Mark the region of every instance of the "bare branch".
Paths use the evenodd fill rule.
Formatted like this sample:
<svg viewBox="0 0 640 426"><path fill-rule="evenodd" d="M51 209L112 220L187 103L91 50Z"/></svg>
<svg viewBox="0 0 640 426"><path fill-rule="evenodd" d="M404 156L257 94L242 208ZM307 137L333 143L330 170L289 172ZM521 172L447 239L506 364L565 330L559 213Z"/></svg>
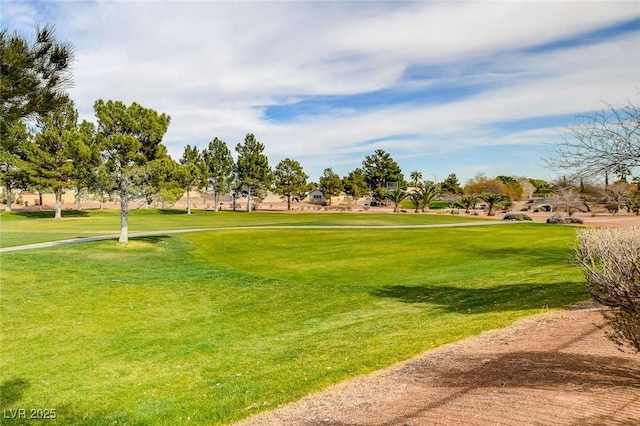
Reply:
<svg viewBox="0 0 640 426"><path fill-rule="evenodd" d="M603 175L607 173L615 173L621 168L629 168L640 166L640 108L629 102L624 105L606 104L606 108L588 115L577 116L574 124L568 127L563 133L562 140L557 144L551 158L546 159L547 166L555 170L561 170L564 175L569 174L573 177Z"/></svg>

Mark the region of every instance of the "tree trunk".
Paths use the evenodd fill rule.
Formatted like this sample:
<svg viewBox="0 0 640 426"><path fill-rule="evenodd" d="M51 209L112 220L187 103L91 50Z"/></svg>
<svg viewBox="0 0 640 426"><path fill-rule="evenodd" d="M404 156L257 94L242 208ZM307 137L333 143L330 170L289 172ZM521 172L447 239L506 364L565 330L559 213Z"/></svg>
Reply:
<svg viewBox="0 0 640 426"><path fill-rule="evenodd" d="M287 210L290 211L291 209L291 194L288 194L287 199Z"/></svg>
<svg viewBox="0 0 640 426"><path fill-rule="evenodd" d="M247 212L251 212L251 196L250 189L247 198Z"/></svg>
<svg viewBox="0 0 640 426"><path fill-rule="evenodd" d="M39 203L38 210L42 211L43 199L42 191L38 191L39 199Z"/></svg>
<svg viewBox="0 0 640 426"><path fill-rule="evenodd" d="M62 194L62 187L58 187L55 191L55 219L61 219Z"/></svg>
<svg viewBox="0 0 640 426"><path fill-rule="evenodd" d="M219 203L220 195L218 191L214 191L214 210L215 212L219 211Z"/></svg>
<svg viewBox="0 0 640 426"><path fill-rule="evenodd" d="M5 211L10 212L12 211L11 204L11 187L9 183L6 183L5 187L6 201L6 206Z"/></svg>
<svg viewBox="0 0 640 426"><path fill-rule="evenodd" d="M190 189L188 186L187 191L187 214L191 215L191 204L190 193Z"/></svg>
<svg viewBox="0 0 640 426"><path fill-rule="evenodd" d="M81 189L82 188L78 187L76 189L76 196L77 210L80 211L82 210L81 199Z"/></svg>
<svg viewBox="0 0 640 426"><path fill-rule="evenodd" d="M128 203L124 194L121 194L121 201L120 199L121 207L121 221L120 232L119 243L124 244L128 244Z"/></svg>

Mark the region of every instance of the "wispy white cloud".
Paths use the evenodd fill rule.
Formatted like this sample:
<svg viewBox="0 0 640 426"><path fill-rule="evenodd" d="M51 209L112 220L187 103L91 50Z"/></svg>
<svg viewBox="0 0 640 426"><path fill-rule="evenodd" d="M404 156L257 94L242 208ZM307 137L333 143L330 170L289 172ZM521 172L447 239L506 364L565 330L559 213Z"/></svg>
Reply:
<svg viewBox="0 0 640 426"><path fill-rule="evenodd" d="M204 144L215 136L225 138L232 147L250 131L265 143L272 162L284 157L301 158L312 176L333 165L345 174L376 148L386 149L405 161L405 170L419 167L411 159L425 159L429 153L462 153L475 147L507 145L539 146L554 137L554 128L497 130L493 124L542 116L563 115L599 108L601 99L619 103L635 95L640 85L640 28L588 38L582 36L640 18L640 6L633 2L217 2L204 0L185 2L3 2L3 22L22 30L33 22L51 21L57 25L59 35L76 45L75 84L72 94L84 118L92 119L92 103L99 98L141 103L173 116L165 141L175 157L186 143ZM275 120L267 115L268 106L292 104L299 100L312 100L319 96L332 96L327 107L285 120ZM416 91L443 90L437 102L418 99L400 102L384 99L384 90ZM375 106L359 107L343 102L343 97L381 91ZM467 92L446 98L447 86L470 85ZM495 164L510 163L497 158Z"/></svg>

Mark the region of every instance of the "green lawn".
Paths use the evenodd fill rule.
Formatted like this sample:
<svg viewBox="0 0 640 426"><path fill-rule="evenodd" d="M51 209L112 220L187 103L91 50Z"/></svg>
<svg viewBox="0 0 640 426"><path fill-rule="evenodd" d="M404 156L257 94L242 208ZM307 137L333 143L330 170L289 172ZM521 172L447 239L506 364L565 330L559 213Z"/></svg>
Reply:
<svg viewBox="0 0 640 426"><path fill-rule="evenodd" d="M349 213L337 214L316 213L292 214L283 212L273 213L217 212L197 210L191 216L182 210L134 210L129 213L129 233L170 229L186 229L270 225L379 225L457 223L478 219L449 215ZM64 211L62 219L57 220L53 219L54 212L0 212L0 247L5 247L49 241L98 235L119 234L120 212L115 210L86 210L84 211Z"/></svg>
<svg viewBox="0 0 640 426"><path fill-rule="evenodd" d="M2 254L2 280L0 312L2 318L0 387L2 409L55 408L59 424L226 424L295 399L359 374L370 372L442 344L458 340L544 310L564 307L587 297L581 274L569 264L575 229L534 224L464 228L353 230L228 230L133 239L127 247L112 241ZM229 226L240 221L287 223L298 220L317 223L363 222L354 215L297 215L229 214L215 217ZM424 215L368 215L370 221L416 220ZM185 217L172 216L165 226L177 228Z"/></svg>

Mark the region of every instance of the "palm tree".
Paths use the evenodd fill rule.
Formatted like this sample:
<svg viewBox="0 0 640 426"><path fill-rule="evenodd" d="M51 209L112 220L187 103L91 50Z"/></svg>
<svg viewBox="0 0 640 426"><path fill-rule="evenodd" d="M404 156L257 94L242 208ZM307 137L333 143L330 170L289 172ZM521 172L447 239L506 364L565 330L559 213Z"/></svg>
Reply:
<svg viewBox="0 0 640 426"><path fill-rule="evenodd" d="M414 184L414 187L417 187L420 180L422 180L422 173L418 171L413 171L410 173L410 177Z"/></svg>
<svg viewBox="0 0 640 426"><path fill-rule="evenodd" d="M408 194L408 198L411 200L415 207L415 211L413 212L418 213L419 209L421 209L423 205L421 192L417 189Z"/></svg>
<svg viewBox="0 0 640 426"><path fill-rule="evenodd" d="M422 210L423 213L428 209L431 202L435 199L441 195L441 190L439 185L432 182L425 182L418 186L418 192L420 195Z"/></svg>
<svg viewBox="0 0 640 426"><path fill-rule="evenodd" d="M488 211L487 216L495 216L495 207L501 202L505 200L505 195L501 194L487 193L483 193L479 198L486 202L488 206Z"/></svg>
<svg viewBox="0 0 640 426"><path fill-rule="evenodd" d="M465 213L468 214L470 213L470 209L475 205L478 199L478 196L474 195L465 195L458 200L458 202L461 206L465 208Z"/></svg>
<svg viewBox="0 0 640 426"><path fill-rule="evenodd" d="M623 164L616 166L615 172L619 179L619 181L623 181L626 182L627 180L627 176L631 175L631 171L629 167Z"/></svg>
<svg viewBox="0 0 640 426"><path fill-rule="evenodd" d="M386 194L385 193L385 198L393 202L394 204L394 212L398 212L400 203L409 196L409 194L406 190L399 188L397 190L391 191Z"/></svg>

